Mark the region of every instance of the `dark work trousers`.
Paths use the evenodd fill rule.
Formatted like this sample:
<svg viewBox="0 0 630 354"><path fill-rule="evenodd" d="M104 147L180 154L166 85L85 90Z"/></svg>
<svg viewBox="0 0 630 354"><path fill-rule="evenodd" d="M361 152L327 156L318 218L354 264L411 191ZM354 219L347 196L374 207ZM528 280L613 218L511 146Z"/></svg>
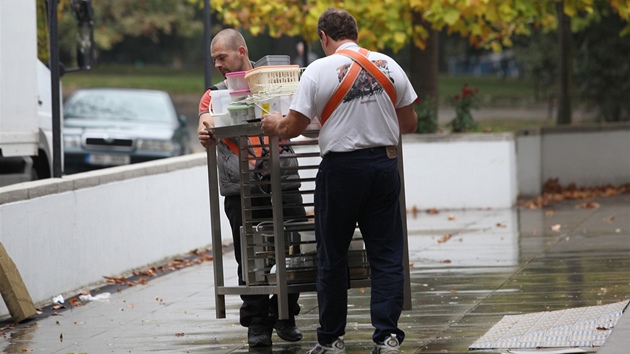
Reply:
<svg viewBox="0 0 630 354"><path fill-rule="evenodd" d="M404 341L404 332L398 328L398 321L402 311L404 294L403 241L402 221L399 198L401 187L396 158L388 158L384 146L341 153L330 152L323 157L316 177L315 200L315 222L318 262L317 290L320 326L317 330L318 343L328 345L344 334L347 318L349 272L338 270L348 268L348 250L357 222L362 235L371 269L371 292L370 311L372 324L375 329L373 336L374 342L381 342L388 336L395 333L400 341Z"/></svg>
<svg viewBox="0 0 630 354"><path fill-rule="evenodd" d="M274 324L278 316L278 304L276 295L271 296L267 295L240 295L243 302L240 311L240 324L245 327L268 328ZM240 285L245 285L245 281L242 277L241 258L240 228L242 225L242 217L241 198L239 194L235 196L226 196L224 202L224 208L231 225L235 257L238 264L238 277ZM300 308L298 303L299 293L288 293L289 313L289 323L295 326L295 321L294 317L299 314ZM284 219L305 219L306 215L303 206L299 207L287 207L283 208ZM283 204L302 205L302 198L296 189L291 191L284 191L287 193L283 197ZM255 206L271 205L270 198L253 198L251 203ZM255 211L254 218L259 218L272 217L271 210ZM295 194L289 194L289 192L295 192Z"/></svg>

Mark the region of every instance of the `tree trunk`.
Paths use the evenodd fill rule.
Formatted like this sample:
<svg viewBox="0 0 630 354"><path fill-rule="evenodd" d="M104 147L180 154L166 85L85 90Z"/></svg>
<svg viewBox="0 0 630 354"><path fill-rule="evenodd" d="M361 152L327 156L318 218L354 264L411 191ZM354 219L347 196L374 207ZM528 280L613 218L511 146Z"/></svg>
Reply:
<svg viewBox="0 0 630 354"><path fill-rule="evenodd" d="M559 67L558 65L559 72L558 105L557 120L556 125L570 124L572 119L571 104L572 51L572 39L570 25L570 18L564 12L563 1L559 1L556 6L558 21Z"/></svg>
<svg viewBox="0 0 630 354"><path fill-rule="evenodd" d="M430 35L427 41L427 46L425 50L421 50L412 44L411 47L411 61L410 80L418 96L422 99L430 96L436 104L437 110L438 94L439 41L439 33L431 29L429 24L421 20L421 14L414 14L414 23L420 23L429 30Z"/></svg>

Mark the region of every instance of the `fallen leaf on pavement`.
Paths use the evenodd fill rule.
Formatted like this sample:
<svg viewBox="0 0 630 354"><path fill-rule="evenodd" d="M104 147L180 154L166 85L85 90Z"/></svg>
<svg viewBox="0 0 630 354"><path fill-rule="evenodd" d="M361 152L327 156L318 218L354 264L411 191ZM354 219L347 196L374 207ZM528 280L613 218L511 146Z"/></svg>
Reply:
<svg viewBox="0 0 630 354"><path fill-rule="evenodd" d="M118 277L102 276L106 279L106 283L111 284L118 284L127 282L127 278L125 277Z"/></svg>
<svg viewBox="0 0 630 354"><path fill-rule="evenodd" d="M0 330L3 330L1 331L13 328L16 325L13 323L9 324L8 324L0 328Z"/></svg>
<svg viewBox="0 0 630 354"><path fill-rule="evenodd" d="M71 298L69 301L70 305L73 307L77 307L85 305L78 299L76 298Z"/></svg>
<svg viewBox="0 0 630 354"><path fill-rule="evenodd" d="M142 270L138 270L133 272L134 275L139 275L151 277L157 276L158 268L156 267L150 267Z"/></svg>
<svg viewBox="0 0 630 354"><path fill-rule="evenodd" d="M431 208L426 211L428 214L432 214L432 215L440 213L439 212L438 210L434 208Z"/></svg>
<svg viewBox="0 0 630 354"><path fill-rule="evenodd" d="M414 218L416 217L419 211L419 210L416 205L413 205L410 211Z"/></svg>
<svg viewBox="0 0 630 354"><path fill-rule="evenodd" d="M600 207L600 204L595 202L590 201L590 202L581 203L576 206L576 208L594 209Z"/></svg>
<svg viewBox="0 0 630 354"><path fill-rule="evenodd" d="M448 234L441 237L441 238L436 241L439 243L444 243L448 241L452 236L451 234Z"/></svg>

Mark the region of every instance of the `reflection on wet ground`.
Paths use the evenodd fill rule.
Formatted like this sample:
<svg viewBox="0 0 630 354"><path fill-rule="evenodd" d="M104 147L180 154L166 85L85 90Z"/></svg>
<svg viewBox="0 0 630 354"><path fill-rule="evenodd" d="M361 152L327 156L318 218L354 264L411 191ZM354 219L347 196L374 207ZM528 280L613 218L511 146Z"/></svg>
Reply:
<svg viewBox="0 0 630 354"><path fill-rule="evenodd" d="M477 210L444 211L434 214L423 212L408 215L409 251L413 310L404 311L399 324L407 334L402 347L404 353L471 353L467 348L506 315L511 315L607 304L630 299L630 196L596 200L601 206L596 209L575 208L578 202L565 202L545 209ZM303 353L314 345L318 319L315 293L303 293L301 297L302 312L297 320L305 338L299 343L284 342L274 334L274 346L267 350L253 350L246 346L246 330L238 325L239 296L227 296L227 319L215 319L212 264L203 264L152 280L147 285L134 287L112 295L110 302L93 303L21 325L7 332L1 347L4 353L43 352L49 353L158 352L189 353ZM357 353L370 351L372 330L369 314L369 289L350 289L348 323L345 336L348 353ZM235 264L231 253L224 256L226 283L235 282Z"/></svg>
<svg viewBox="0 0 630 354"><path fill-rule="evenodd" d="M630 258L630 210L628 198L618 200L602 200L600 209L575 209L575 203L567 203L544 210L519 210L472 212L454 212L449 215L420 215L417 220L410 220L410 260L414 265L412 272L415 321L422 323L440 323L441 332L417 337L418 352L468 352L468 346L505 315L544 311L610 303L630 298L630 274L627 269ZM434 226L439 225L452 234L448 241L441 243L444 232ZM424 332L412 329L413 334ZM467 225L463 229L455 225Z"/></svg>

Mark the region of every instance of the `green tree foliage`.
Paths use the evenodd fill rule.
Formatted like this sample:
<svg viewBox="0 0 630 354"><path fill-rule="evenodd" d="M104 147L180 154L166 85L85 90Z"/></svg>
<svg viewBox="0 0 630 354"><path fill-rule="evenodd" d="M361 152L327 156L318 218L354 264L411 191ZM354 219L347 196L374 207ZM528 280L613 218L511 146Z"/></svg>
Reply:
<svg viewBox="0 0 630 354"><path fill-rule="evenodd" d="M396 51L405 46L413 35L411 25L411 14L407 3L395 0L383 0L376 3L372 0L321 1L309 0L289 0L281 1L241 0L228 1L218 0L211 0L212 9L225 24L246 29L254 35L267 33L273 37L288 36L300 36L308 42L312 42L318 39L316 29L318 17L326 8L333 6L346 9L358 20L361 44L367 48L374 49L388 47ZM425 38L427 32L422 28Z"/></svg>
<svg viewBox="0 0 630 354"><path fill-rule="evenodd" d="M423 14L421 19L437 30L446 29L449 34L458 34L467 38L473 46L497 49L512 45L511 38L515 35L529 35L534 27L553 31L557 26L555 7L557 0L471 0L464 1L446 0L412 0L405 2L390 0L379 1L377 5L373 0L289 0L273 2L258 0L211 0L211 6L225 24L246 29L255 35L266 33L276 38L282 35L300 36L309 41L317 40L316 27L317 19L325 8L332 6L346 9L357 19L360 31L359 37L362 45L369 48L400 50L409 42L424 49L429 34L426 28L412 21L411 13ZM620 34L630 34L630 2L622 0L564 0L566 14L573 19L573 30L585 29L604 10L615 12L626 24ZM201 4L202 0L190 0Z"/></svg>
<svg viewBox="0 0 630 354"><path fill-rule="evenodd" d="M111 0L107 1L93 1L95 16L95 41L98 48L105 50L110 49L115 44L123 40L124 36L135 37L146 37L157 43L161 32L167 35L176 34L181 37L187 37L203 32L203 23L194 19L196 8L189 3L180 1L166 0Z"/></svg>
<svg viewBox="0 0 630 354"><path fill-rule="evenodd" d="M97 48L101 50L108 50L125 39L131 37L139 37L148 38L156 44L160 41L161 35L174 36L186 38L203 32L203 22L195 18L198 14L198 9L192 2L169 0L109 0L107 1L92 1L94 12L94 40ZM64 11L68 6L71 0L62 0L59 7L60 17L60 27L70 28L75 24L69 11Z"/></svg>

